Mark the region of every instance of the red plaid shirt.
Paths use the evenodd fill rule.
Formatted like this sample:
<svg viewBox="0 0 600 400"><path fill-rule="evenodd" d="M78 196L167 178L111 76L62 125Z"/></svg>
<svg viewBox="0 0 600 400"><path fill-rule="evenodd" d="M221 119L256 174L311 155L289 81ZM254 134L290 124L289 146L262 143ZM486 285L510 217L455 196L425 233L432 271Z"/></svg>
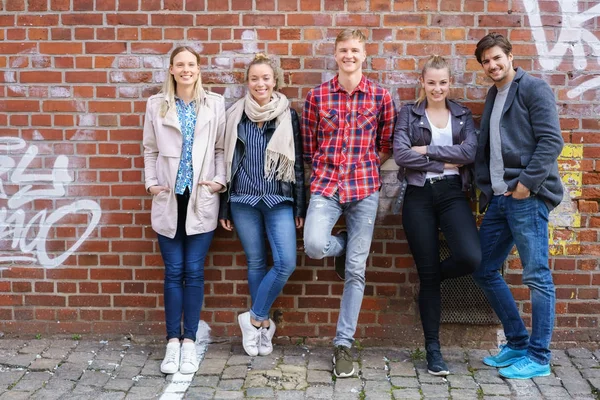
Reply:
<svg viewBox="0 0 600 400"><path fill-rule="evenodd" d="M310 187L311 193L331 198L339 190L340 204L360 200L379 190L380 184L379 168L381 163L377 152L391 153L392 140L395 118L395 109L390 93L363 76L359 84L351 94L340 86L337 76L308 92L302 116L302 130L304 145L304 158L306 162L311 162L313 170Z"/></svg>

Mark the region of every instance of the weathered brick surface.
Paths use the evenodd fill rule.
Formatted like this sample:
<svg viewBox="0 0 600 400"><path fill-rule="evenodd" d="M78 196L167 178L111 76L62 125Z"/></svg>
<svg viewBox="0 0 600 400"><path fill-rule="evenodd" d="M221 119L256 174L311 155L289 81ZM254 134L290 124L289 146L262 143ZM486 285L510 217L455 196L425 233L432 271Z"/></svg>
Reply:
<svg viewBox="0 0 600 400"><path fill-rule="evenodd" d="M229 105L243 95L245 64L258 50L276 55L285 72L284 92L299 112L308 89L333 76L336 66L332 59L333 39L339 30L350 26L364 29L369 38L366 74L390 90L398 106L415 98L419 67L432 52L450 57L454 71L454 94L479 116L489 84L472 54L478 38L493 30L507 34L514 44L515 64L546 80L555 92L566 146L560 161L566 193L564 202L551 216L551 266L558 289L556 342L598 341L599 228L600 168L597 55L588 50L598 44L598 6L589 1L519 0L508 2L461 0L431 1L343 0L168 1L8 0L0 3L0 267L0 330L18 332L105 332L162 333L162 265L155 236L149 226L150 200L143 189L142 123L146 97L157 92L164 78L169 51L178 44L191 44L201 53L203 80L208 88L224 95ZM378 223L368 264L366 296L356 337L367 340L421 341L415 301L417 278L399 217L391 214L391 205L398 188L393 165L386 165ZM313 261L298 251L298 267L275 307L283 312L278 336L326 338L334 334L342 285L335 280L331 260ZM236 235L218 230L207 261L205 306L202 315L217 336L240 335L234 317L249 306L244 254ZM529 292L520 282L520 263L513 253L506 272L526 319L530 320ZM447 336L453 340L495 342L495 327L476 330L477 334Z"/></svg>

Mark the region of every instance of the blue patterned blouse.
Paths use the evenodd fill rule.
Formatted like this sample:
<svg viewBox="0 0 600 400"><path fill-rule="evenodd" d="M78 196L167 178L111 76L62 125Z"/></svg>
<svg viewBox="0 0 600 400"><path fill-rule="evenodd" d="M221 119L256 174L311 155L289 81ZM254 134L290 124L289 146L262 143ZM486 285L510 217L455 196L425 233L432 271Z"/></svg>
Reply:
<svg viewBox="0 0 600 400"><path fill-rule="evenodd" d="M183 194L188 187L191 194L193 185L193 176L192 153L194 134L197 117L195 100L186 105L184 101L176 97L175 99L177 115L181 128L183 138L183 142L180 162L177 174L175 189L175 194Z"/></svg>

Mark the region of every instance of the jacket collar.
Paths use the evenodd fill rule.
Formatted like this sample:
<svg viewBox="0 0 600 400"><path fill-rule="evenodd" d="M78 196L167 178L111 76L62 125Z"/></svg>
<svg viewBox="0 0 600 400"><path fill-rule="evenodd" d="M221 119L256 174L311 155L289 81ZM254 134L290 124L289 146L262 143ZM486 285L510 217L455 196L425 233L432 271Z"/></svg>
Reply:
<svg viewBox="0 0 600 400"><path fill-rule="evenodd" d="M446 99L446 105L453 117L459 117L466 113L465 109L452 100ZM412 111L416 114L422 117L425 115L425 110L427 103L426 99L417 105L417 104L414 105Z"/></svg>

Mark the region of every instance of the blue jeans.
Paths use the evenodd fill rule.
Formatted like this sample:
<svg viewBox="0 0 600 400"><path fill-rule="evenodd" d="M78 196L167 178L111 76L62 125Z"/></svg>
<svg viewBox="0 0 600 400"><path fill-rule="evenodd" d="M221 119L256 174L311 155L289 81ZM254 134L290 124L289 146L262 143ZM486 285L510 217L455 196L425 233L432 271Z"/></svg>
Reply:
<svg viewBox="0 0 600 400"><path fill-rule="evenodd" d="M359 201L340 204L338 192L331 198L318 195L311 196L306 219L304 233L304 241L305 251L308 256L315 259L346 254L346 275L337 326L336 335L333 342L335 346L351 347L353 342L364 293L366 263L369 253L378 205L379 193L378 191ZM345 217L348 236L347 243L340 235L332 236L332 230L342 213Z"/></svg>
<svg viewBox="0 0 600 400"><path fill-rule="evenodd" d="M178 222L176 234L173 239L158 234L158 241L165 267L164 290L164 304L167 336L167 340L174 338L180 338L195 340L199 322L204 293L204 262L215 231L193 235L186 235L185 226L188 195L176 195L178 203ZM183 313L183 337L181 333L181 323Z"/></svg>
<svg viewBox="0 0 600 400"><path fill-rule="evenodd" d="M248 270L248 281L252 304L250 311L251 317L258 321L268 320L270 308L283 288L296 266L296 231L292 204L288 202L279 203L270 209L262 200L255 206L234 202L230 202L232 219L246 255ZM268 239L273 257L274 266L267 273L267 252L265 242L265 232Z"/></svg>
<svg viewBox="0 0 600 400"><path fill-rule="evenodd" d="M555 311L555 291L551 273L548 264L548 208L540 198L533 196L519 201L509 196L493 196L480 228L480 237L482 253L482 264L473 275L502 323L509 347L516 350L527 349L529 357L540 364L549 364L551 353L549 349L553 330ZM511 292L499 271L515 243L523 266L522 278L523 284L527 285L531 291L532 321L531 337L528 333Z"/></svg>

